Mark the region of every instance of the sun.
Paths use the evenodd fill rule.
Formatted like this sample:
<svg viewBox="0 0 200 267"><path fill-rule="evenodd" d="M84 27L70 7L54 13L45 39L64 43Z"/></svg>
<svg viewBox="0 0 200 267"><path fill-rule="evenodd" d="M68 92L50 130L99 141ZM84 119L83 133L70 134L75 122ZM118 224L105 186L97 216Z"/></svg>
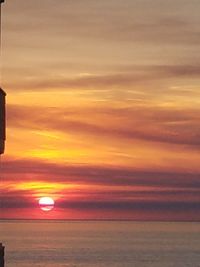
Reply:
<svg viewBox="0 0 200 267"><path fill-rule="evenodd" d="M41 209L41 210L46 211L50 211L54 208L55 202L51 197L41 197L39 200L39 205Z"/></svg>

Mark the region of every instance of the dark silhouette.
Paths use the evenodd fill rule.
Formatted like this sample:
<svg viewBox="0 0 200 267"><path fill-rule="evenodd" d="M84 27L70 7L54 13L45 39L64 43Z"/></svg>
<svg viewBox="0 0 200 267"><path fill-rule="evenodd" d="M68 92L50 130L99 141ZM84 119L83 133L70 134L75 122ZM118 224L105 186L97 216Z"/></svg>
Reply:
<svg viewBox="0 0 200 267"><path fill-rule="evenodd" d="M4 267L4 250L5 248L2 244L1 242L0 245L0 267Z"/></svg>
<svg viewBox="0 0 200 267"><path fill-rule="evenodd" d="M3 154L4 153L5 145L6 128L5 117L5 98L6 94L0 87L0 154Z"/></svg>
<svg viewBox="0 0 200 267"><path fill-rule="evenodd" d="M6 125L5 122L5 98L6 94L0 87L0 155L4 153L5 145ZM0 267L4 267L5 266L4 261L5 247L0 242ZM1 5L4 1L5 0L0 0L0 54L1 52Z"/></svg>

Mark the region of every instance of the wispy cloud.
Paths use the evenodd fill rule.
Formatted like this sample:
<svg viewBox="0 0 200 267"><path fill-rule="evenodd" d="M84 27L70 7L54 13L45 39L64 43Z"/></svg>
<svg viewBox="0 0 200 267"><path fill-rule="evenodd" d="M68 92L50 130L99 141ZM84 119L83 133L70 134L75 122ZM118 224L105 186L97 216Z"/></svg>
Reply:
<svg viewBox="0 0 200 267"><path fill-rule="evenodd" d="M119 72L116 72L108 74L92 75L78 76L71 78L64 76L66 75L55 74L50 77L46 75L46 79L42 70L43 77L39 76L26 77L26 75L22 78L20 82L14 81L15 87L8 82L7 86L8 86L16 90L23 90L23 89L36 91L39 90L53 90L57 89L62 90L71 90L75 89L82 90L110 90L115 89L113 90L121 89L126 87L130 90L134 90L134 87L139 84L148 85L151 81L158 82L169 80L178 79L186 80L195 78L198 79L200 72L200 64L195 64L193 65L152 65L136 66L132 65L126 66L115 66L115 68L118 68ZM146 90L153 90L152 86Z"/></svg>
<svg viewBox="0 0 200 267"><path fill-rule="evenodd" d="M73 108L62 108L58 109L52 108L34 108L23 106L18 106L12 105L8 107L8 116L9 126L23 129L52 130L60 131L64 133L83 134L96 136L103 135L109 137L123 139L139 139L148 141L172 144L194 146L195 150L200 145L199 140L200 133L199 124L199 120L200 114L198 110L190 108L186 109L150 107L143 106L120 108L101 107L100 109L96 108L77 108L77 111Z"/></svg>

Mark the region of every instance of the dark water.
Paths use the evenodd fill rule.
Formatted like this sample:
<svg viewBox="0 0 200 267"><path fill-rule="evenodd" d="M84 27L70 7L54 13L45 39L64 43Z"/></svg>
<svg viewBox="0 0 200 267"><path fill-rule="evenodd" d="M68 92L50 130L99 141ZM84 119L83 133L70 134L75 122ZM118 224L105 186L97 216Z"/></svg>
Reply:
<svg viewBox="0 0 200 267"><path fill-rule="evenodd" d="M44 222L38 221L34 222L20 221L22 222L11 221L13 222L0 222L0 240L3 241L7 248L6 257L6 267L59 267L63 266L70 267L200 267L200 223L158 223L138 222L136 223L130 222Z"/></svg>

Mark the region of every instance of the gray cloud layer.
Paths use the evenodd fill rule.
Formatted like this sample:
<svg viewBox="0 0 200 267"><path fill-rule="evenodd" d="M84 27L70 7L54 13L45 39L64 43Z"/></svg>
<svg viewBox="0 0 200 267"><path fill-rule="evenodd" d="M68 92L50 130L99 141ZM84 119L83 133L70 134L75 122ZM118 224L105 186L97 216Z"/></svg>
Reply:
<svg viewBox="0 0 200 267"><path fill-rule="evenodd" d="M190 188L197 189L200 185L200 175L198 172L190 173L170 171L166 170L166 171L139 170L128 168L114 168L103 166L96 166L70 165L66 166L34 161L19 160L9 161L7 160L4 164L4 168L3 170L6 176L8 182L11 176L11 181L19 181L19 177L28 174L32 174L28 176L26 175L24 181L32 180L34 174L40 175L41 179L45 181L46 179L49 183L54 182L60 182L80 184L108 185L109 186L155 186L165 188L171 187L176 188Z"/></svg>

